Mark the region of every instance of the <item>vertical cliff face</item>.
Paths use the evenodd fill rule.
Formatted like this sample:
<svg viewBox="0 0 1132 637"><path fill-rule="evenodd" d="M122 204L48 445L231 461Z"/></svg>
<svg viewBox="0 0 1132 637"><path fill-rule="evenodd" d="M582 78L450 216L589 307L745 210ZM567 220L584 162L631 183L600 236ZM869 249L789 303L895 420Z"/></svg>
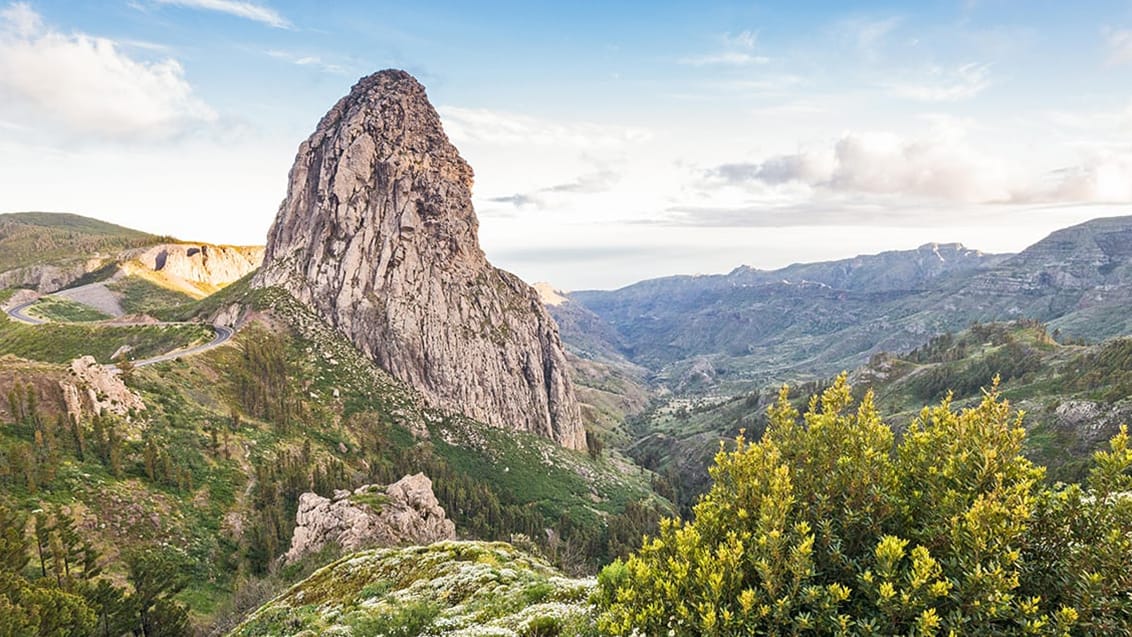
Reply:
<svg viewBox="0 0 1132 637"><path fill-rule="evenodd" d="M471 201L472 170L448 140L422 86L406 72L386 70L362 79L323 118L313 135L301 145L290 175L288 192L269 234L263 267L255 279L255 286L282 286L318 312L386 370L422 391L433 403L494 425L541 434L569 448L584 448L585 438L558 331L530 285L488 263L477 241L478 224Z"/></svg>

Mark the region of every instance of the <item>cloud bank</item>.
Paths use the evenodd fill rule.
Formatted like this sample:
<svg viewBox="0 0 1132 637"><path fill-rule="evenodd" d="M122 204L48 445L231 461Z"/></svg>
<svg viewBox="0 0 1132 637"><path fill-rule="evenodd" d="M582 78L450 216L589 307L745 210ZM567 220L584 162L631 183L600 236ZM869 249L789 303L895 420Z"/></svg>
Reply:
<svg viewBox="0 0 1132 637"><path fill-rule="evenodd" d="M195 94L178 61L168 58L155 61L138 60L128 56L114 40L78 33L63 33L46 26L41 18L27 3L10 4L0 12L0 117L15 123L37 129L54 128L73 136L109 140L159 140L174 136L191 127L216 121L217 114Z"/></svg>

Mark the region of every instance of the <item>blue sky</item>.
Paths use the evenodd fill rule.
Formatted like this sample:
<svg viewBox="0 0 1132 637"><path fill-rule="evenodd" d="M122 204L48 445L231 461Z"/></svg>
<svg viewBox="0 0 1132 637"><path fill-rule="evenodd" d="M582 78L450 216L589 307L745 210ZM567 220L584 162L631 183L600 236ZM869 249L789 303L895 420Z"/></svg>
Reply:
<svg viewBox="0 0 1132 637"><path fill-rule="evenodd" d="M226 0L0 1L0 210L70 210L158 233L214 242L261 243L281 199L295 150L325 112L359 77L385 67L405 68L425 84L450 136L476 171L475 201L488 258L530 281L547 280L566 289L617 286L654 275L726 271L742 263L763 268L951 240L989 251L1017 251L1058 227L1099 216L1132 213L1132 1L1088 2L961 0L950 2L575 2L302 2Z"/></svg>

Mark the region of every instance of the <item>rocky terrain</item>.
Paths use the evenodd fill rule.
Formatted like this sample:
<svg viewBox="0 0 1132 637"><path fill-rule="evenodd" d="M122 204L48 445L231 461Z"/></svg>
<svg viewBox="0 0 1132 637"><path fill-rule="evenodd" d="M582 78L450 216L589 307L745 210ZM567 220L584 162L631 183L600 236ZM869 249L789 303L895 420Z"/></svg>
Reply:
<svg viewBox="0 0 1132 637"><path fill-rule="evenodd" d="M295 562L333 542L345 552L352 552L364 547L393 546L412 544L426 545L438 541L455 539L455 524L447 518L432 489L432 482L421 472L404 478L384 488L377 485L363 485L353 490L337 490L330 499L309 491L300 496L290 548L283 558L286 562Z"/></svg>
<svg viewBox="0 0 1132 637"><path fill-rule="evenodd" d="M70 362L68 378L59 382L67 415L75 421L80 422L94 415L105 412L125 417L132 413L144 411L146 407L140 396L128 388L119 376L98 363L90 356L83 356Z"/></svg>
<svg viewBox="0 0 1132 637"><path fill-rule="evenodd" d="M585 435L558 330L533 289L512 274L491 267L480 248L477 235L478 223L471 202L472 170L448 140L421 84L403 71L383 71L363 79L327 113L309 139L302 143L290 174L288 193L269 234L264 265L253 281L258 288L279 286L312 308L394 376L417 388L434 404L504 428L538 433L572 449L585 448Z"/></svg>

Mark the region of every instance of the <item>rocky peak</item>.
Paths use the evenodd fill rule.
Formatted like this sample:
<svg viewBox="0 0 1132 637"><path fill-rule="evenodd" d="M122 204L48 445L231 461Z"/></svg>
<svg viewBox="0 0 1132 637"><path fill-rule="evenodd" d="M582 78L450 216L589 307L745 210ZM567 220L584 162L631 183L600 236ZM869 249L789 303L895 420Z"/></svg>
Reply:
<svg viewBox="0 0 1132 637"><path fill-rule="evenodd" d="M584 447L584 433L557 328L531 287L488 263L477 241L478 224L471 201L472 170L449 141L421 85L404 71L386 70L364 78L326 114L311 137L302 143L290 175L289 190L269 234L263 267L255 280L255 286L282 286L348 336L354 344L392 374L420 390L433 404L497 426L538 433L571 448Z"/></svg>

